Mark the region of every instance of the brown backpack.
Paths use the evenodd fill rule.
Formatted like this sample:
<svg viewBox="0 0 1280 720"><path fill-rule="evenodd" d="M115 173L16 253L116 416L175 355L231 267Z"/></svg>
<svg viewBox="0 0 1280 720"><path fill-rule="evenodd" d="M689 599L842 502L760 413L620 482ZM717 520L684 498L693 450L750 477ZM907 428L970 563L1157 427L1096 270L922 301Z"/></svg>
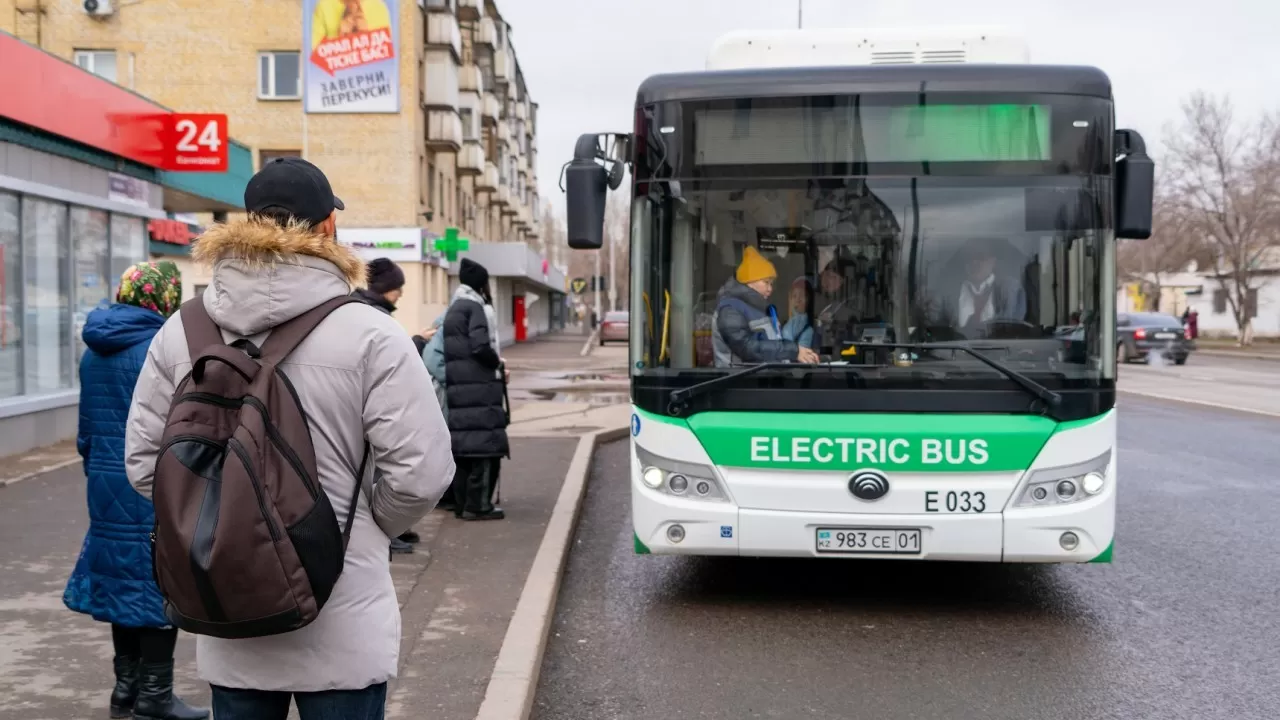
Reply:
<svg viewBox="0 0 1280 720"><path fill-rule="evenodd" d="M153 566L169 622L186 632L223 638L251 638L293 631L314 621L330 596L342 569L370 447L366 442L349 514L342 528L319 481L313 444L304 410L293 386L278 366L330 312L355 299L342 296L329 301L274 329L260 348L243 339L228 346L198 297L184 304L180 312L192 361L191 371L176 387L156 464L154 486L155 528L152 537Z"/></svg>

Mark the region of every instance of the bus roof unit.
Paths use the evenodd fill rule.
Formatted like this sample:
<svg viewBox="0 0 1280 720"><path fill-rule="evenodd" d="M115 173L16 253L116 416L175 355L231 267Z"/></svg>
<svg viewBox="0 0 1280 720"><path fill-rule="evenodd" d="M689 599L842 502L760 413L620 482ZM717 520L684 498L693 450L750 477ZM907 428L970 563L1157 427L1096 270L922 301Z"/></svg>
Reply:
<svg viewBox="0 0 1280 720"><path fill-rule="evenodd" d="M1029 47L1023 37L1003 27L960 27L881 29L841 29L737 31L721 36L713 46L707 61L707 70L763 68L918 64L993 63L1029 63Z"/></svg>

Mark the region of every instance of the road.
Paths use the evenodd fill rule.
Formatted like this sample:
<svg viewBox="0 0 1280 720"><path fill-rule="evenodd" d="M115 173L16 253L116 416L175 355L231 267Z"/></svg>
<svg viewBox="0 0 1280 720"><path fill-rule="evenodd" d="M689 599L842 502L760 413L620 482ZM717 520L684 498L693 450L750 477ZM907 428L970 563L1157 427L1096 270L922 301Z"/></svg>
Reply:
<svg viewBox="0 0 1280 720"><path fill-rule="evenodd" d="M1119 370L1119 386L1121 390L1148 395L1156 395L1211 405L1227 405L1280 415L1280 360L1263 360L1194 353L1185 366L1165 364L1155 366L1134 364L1121 366Z"/></svg>
<svg viewBox="0 0 1280 720"><path fill-rule="evenodd" d="M1280 613L1276 609L1280 570L1275 528L1280 509L1275 466L1280 420L1128 395L1122 400L1119 459L1122 484L1114 565L1038 566L682 558L634 555L628 518L627 445L617 442L598 453L542 674L534 715L537 720L588 720L668 718L824 718L1025 720L1075 718L1235 720L1280 718ZM1160 368L1126 368L1122 375L1156 375ZM1242 365L1222 371L1246 374L1259 369ZM1211 364L1196 357L1185 372Z"/></svg>

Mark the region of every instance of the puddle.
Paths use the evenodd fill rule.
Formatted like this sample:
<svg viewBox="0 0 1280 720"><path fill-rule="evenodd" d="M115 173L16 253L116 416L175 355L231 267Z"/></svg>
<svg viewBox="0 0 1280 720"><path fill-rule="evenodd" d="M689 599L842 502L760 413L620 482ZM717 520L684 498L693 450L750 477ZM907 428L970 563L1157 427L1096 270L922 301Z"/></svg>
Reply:
<svg viewBox="0 0 1280 720"><path fill-rule="evenodd" d="M528 397L533 400L546 402L587 403L594 405L599 405L627 403L631 400L628 392L601 392L586 388L573 390L556 389L552 390L527 390Z"/></svg>

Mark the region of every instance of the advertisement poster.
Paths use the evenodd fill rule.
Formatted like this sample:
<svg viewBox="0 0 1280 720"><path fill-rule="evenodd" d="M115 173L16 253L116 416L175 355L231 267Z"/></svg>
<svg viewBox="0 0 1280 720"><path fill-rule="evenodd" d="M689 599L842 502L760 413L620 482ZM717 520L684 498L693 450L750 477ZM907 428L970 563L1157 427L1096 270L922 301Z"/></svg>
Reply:
<svg viewBox="0 0 1280 720"><path fill-rule="evenodd" d="M303 87L306 113L395 113L399 111L399 0L303 0L304 51L303 55Z"/></svg>

